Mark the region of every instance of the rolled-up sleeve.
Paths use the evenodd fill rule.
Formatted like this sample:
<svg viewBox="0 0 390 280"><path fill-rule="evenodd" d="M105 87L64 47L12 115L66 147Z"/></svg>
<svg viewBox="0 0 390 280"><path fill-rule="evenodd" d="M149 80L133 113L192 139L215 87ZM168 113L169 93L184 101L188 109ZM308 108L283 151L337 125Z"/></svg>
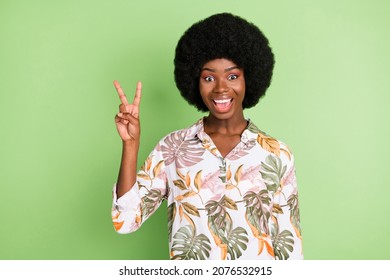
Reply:
<svg viewBox="0 0 390 280"><path fill-rule="evenodd" d="M142 198L138 189L138 184L136 183L131 190L126 193L118 199L116 193L116 185L114 185L113 194L112 219L115 230L120 234L124 234L132 232L138 229L141 225L140 221L141 211L140 204Z"/></svg>
<svg viewBox="0 0 390 280"><path fill-rule="evenodd" d="M158 145L150 154L142 167L137 174L137 181L129 191L119 198L117 198L116 185L114 185L112 194L113 198L111 213L113 225L116 231L121 234L129 233L139 229L143 222L155 212L161 204L167 193L166 186L165 164L161 152L157 149Z"/></svg>

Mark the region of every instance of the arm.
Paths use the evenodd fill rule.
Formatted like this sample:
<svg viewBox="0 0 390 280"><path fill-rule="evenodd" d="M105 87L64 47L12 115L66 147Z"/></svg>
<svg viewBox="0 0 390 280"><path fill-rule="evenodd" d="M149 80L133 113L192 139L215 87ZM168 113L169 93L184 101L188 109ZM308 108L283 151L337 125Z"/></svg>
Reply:
<svg viewBox="0 0 390 280"><path fill-rule="evenodd" d="M273 230L274 231L275 241L278 241L274 243L275 257L278 259L303 259L300 219L298 196L298 188L297 186L294 159L293 155L290 152L290 158L287 165L287 169L281 181L281 191L277 196L275 200L281 208L276 212L275 219L276 219Z"/></svg>
<svg viewBox="0 0 390 280"><path fill-rule="evenodd" d="M142 86L141 82L138 82L133 103L129 104L125 95L118 82L116 80L114 84L119 95L121 102L119 108L120 112L115 117L115 121L118 132L122 140L122 158L117 183L117 196L120 197L130 190L136 182L137 170L137 159L140 141L139 105L141 98Z"/></svg>
<svg viewBox="0 0 390 280"><path fill-rule="evenodd" d="M155 149L150 155L137 175L137 160L140 138L139 105L140 104L142 85L138 82L134 99L133 104L128 104L127 99L118 82L115 81L114 84L118 92L121 102L119 108L120 112L115 117L115 121L118 132L122 140L122 156L118 179L113 192L113 196L112 219L115 229L119 233L129 233L137 230L146 219L154 213L166 195L165 185L165 168L163 162L162 154Z"/></svg>
<svg viewBox="0 0 390 280"><path fill-rule="evenodd" d="M163 158L163 153L159 150L159 143L154 150L150 154L137 174L136 181L130 190L117 199L117 187L114 188L113 195L112 220L116 231L121 234L129 233L138 229L158 208L166 197L167 193L166 182L167 179L166 170Z"/></svg>

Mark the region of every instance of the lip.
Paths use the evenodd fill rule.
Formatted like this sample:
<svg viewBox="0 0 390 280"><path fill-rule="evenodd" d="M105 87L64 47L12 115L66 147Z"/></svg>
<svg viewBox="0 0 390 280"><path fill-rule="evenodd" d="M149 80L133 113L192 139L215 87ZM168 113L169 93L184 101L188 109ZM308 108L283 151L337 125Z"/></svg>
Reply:
<svg viewBox="0 0 390 280"><path fill-rule="evenodd" d="M215 99L211 99L214 107L217 112L222 113L228 112L231 108L233 103L233 98L217 98Z"/></svg>

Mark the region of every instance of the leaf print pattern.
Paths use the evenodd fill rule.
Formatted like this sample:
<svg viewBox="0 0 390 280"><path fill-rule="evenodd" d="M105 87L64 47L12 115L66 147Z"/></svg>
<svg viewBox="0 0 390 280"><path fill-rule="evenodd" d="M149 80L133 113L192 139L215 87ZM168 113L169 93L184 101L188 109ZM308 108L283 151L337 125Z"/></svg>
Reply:
<svg viewBox="0 0 390 280"><path fill-rule="evenodd" d="M142 166L137 175L138 185L138 189L144 188L147 190L152 187L153 183L153 180L157 178L164 180L165 180L166 176L165 172L162 169L164 165L164 161L162 160L158 161L154 167L152 169L153 157L154 156L149 156L145 162ZM143 183L147 182L151 185L147 186L143 184ZM140 181L143 180L142 184Z"/></svg>
<svg viewBox="0 0 390 280"><path fill-rule="evenodd" d="M242 250L246 250L248 241L247 234L246 230L244 228L240 227L232 228L232 225L231 218L227 224L226 233L228 234L222 239L228 244L227 248L228 252L227 252L230 257L231 261L232 260L238 259L242 254Z"/></svg>
<svg viewBox="0 0 390 280"><path fill-rule="evenodd" d="M245 147L242 147L242 149L235 148L233 152L229 156L229 160L236 160L241 158L249 153L252 148L256 146L256 141L254 140L247 142Z"/></svg>
<svg viewBox="0 0 390 280"><path fill-rule="evenodd" d="M260 132L258 134L257 141L260 145L262 147L266 150L278 156L280 155L280 143L275 139L267 135Z"/></svg>
<svg viewBox="0 0 390 280"><path fill-rule="evenodd" d="M246 210L245 218L251 229L253 234L258 240L258 254L259 256L262 252L265 247L269 255L274 256L274 251L272 247L269 243L269 238L270 232L268 224L269 219L271 215L270 208L271 198L269 195L268 191L264 189L257 193L251 191L247 192L244 197Z"/></svg>
<svg viewBox="0 0 390 280"><path fill-rule="evenodd" d="M293 184L297 183L295 181L295 168L291 168L285 175L281 183L283 187L284 186L289 184Z"/></svg>
<svg viewBox="0 0 390 280"><path fill-rule="evenodd" d="M226 177L227 181L225 185L226 190L238 189L237 190L238 192L240 197L242 197L242 195L239 187L238 186L241 180L242 174L243 165L240 165L236 170L234 173L234 182L232 179L232 174L231 167L229 164L227 171Z"/></svg>
<svg viewBox="0 0 390 280"><path fill-rule="evenodd" d="M261 167L260 165L255 165L257 166L252 166L243 172L242 175L241 180L247 180L254 181L257 177L260 171Z"/></svg>
<svg viewBox="0 0 390 280"><path fill-rule="evenodd" d="M171 134L165 138L164 143L156 149L161 150L161 151L165 160L165 164L168 165L175 163L177 168L189 167L194 165L200 161L204 153L204 149L198 145L198 141L194 139L190 140L185 140L186 132L177 132Z"/></svg>
<svg viewBox="0 0 390 280"><path fill-rule="evenodd" d="M263 149L264 149L278 156L280 155L280 142L275 139L271 137L264 132L259 129L252 123L250 123L247 129L253 133L257 133L257 141Z"/></svg>
<svg viewBox="0 0 390 280"><path fill-rule="evenodd" d="M174 221L176 214L176 205L175 203L171 203L168 207L167 209L168 219L168 239L171 240L172 238L172 229L174 222Z"/></svg>
<svg viewBox="0 0 390 280"><path fill-rule="evenodd" d="M252 226L257 230L254 233L255 236L259 236L261 233L270 234L268 223L268 221L271 215L269 206L270 206L271 199L267 190L262 190L258 193L251 191L247 192L244 197L246 210L246 214L245 215L248 222Z"/></svg>
<svg viewBox="0 0 390 280"><path fill-rule="evenodd" d="M287 201L287 203L290 209L290 219L298 238L301 238L300 216L299 210L298 195L294 193L290 195Z"/></svg>
<svg viewBox="0 0 390 280"><path fill-rule="evenodd" d="M203 121L201 120L193 126L170 134L161 140L145 161L137 176L137 183L129 192L117 199L115 187L113 193L112 221L115 229L122 234L136 231L160 205L163 199L167 199L169 254L171 259L182 260L225 259L303 259L298 197L293 157L291 152L286 145L262 132L251 121L241 136L241 140L228 156L222 157L209 136L204 132Z"/></svg>
<svg viewBox="0 0 390 280"><path fill-rule="evenodd" d="M188 171L185 177L178 169L176 169L176 173L178 174L181 179L174 180L173 182L176 187L183 191L185 191L184 193L179 195L174 198L177 201L181 201L185 199L186 198L191 197L196 195L202 200L201 196L199 194L202 184L201 176L202 178L202 170L199 170L194 177L193 182L193 187L191 183L192 181L189 173Z"/></svg>
<svg viewBox="0 0 390 280"><path fill-rule="evenodd" d="M117 221L118 217L120 216L120 212L118 211L113 217L112 215L112 220L115 230L118 231L121 229L124 223L124 221Z"/></svg>
<svg viewBox="0 0 390 280"><path fill-rule="evenodd" d="M201 179L201 191L199 192L208 192L208 190L213 197L213 198L218 200L224 195L225 189L225 184L222 183L220 179L220 172L221 171L217 170L209 173Z"/></svg>
<svg viewBox="0 0 390 280"><path fill-rule="evenodd" d="M276 192L280 186L281 179L286 171L287 166L283 165L280 158L274 156L270 154L266 159L264 164L264 162L261 163L261 170L260 172L265 183L269 191Z"/></svg>
<svg viewBox="0 0 390 280"><path fill-rule="evenodd" d="M207 202L206 207L208 218L208 226L211 233L217 246L221 249L221 259L223 260L227 258L228 254L232 260L239 258L242 254L242 250L246 250L248 241L246 229L239 227L233 228L233 222L230 215L226 209L237 210L237 206L235 202L231 199L225 196L219 201L212 201Z"/></svg>
<svg viewBox="0 0 390 280"><path fill-rule="evenodd" d="M210 248L211 250L210 242L206 235L202 234L196 235L196 230L193 226L187 225L187 226L180 228L173 238L174 238L171 255L173 255L172 260L203 260L210 256Z"/></svg>
<svg viewBox="0 0 390 280"><path fill-rule="evenodd" d="M289 257L289 252L292 252L294 243L293 235L290 231L286 230L283 230L280 234L279 232L279 228L277 224L276 225L276 226L272 228L272 234L271 232L272 237L273 245L274 243L275 258L281 260L287 260Z"/></svg>
<svg viewBox="0 0 390 280"><path fill-rule="evenodd" d="M145 220L152 213L154 212L161 203L164 197L162 194L161 190L157 189L151 189L142 199L142 203L141 201L142 207L142 212L141 212Z"/></svg>
<svg viewBox="0 0 390 280"><path fill-rule="evenodd" d="M247 125L247 130L253 133L254 134L256 134L260 132L265 133L261 131L253 122L249 122L248 127Z"/></svg>

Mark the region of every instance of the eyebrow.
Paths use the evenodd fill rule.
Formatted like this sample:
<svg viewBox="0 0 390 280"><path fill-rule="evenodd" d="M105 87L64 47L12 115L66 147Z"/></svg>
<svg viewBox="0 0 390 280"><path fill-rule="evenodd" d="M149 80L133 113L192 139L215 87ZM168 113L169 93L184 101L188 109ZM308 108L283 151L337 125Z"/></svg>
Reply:
<svg viewBox="0 0 390 280"><path fill-rule="evenodd" d="M235 69L241 69L241 68L237 66L234 66L224 69L224 72L228 72ZM204 70L212 72L216 72L216 70L211 68L209 68L205 67L200 70L202 71L206 71Z"/></svg>

